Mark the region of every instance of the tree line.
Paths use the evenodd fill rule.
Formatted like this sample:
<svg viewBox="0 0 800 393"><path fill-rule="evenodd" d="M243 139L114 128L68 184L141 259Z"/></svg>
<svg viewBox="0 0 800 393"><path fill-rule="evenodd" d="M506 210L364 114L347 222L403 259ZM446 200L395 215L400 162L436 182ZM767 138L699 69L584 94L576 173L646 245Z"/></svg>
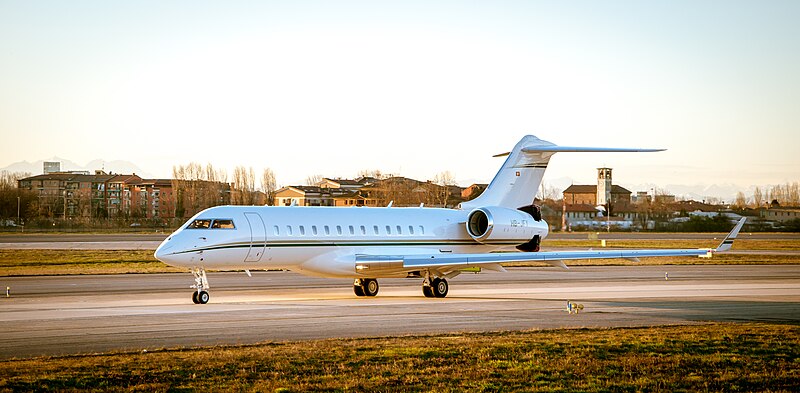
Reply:
<svg viewBox="0 0 800 393"><path fill-rule="evenodd" d="M781 185L774 185L763 189L758 186L754 188L753 195L749 198L741 191L737 193L733 206L740 209L748 208L771 207L796 207L800 206L800 183L796 182L790 183L788 182Z"/></svg>
<svg viewBox="0 0 800 393"><path fill-rule="evenodd" d="M261 175L261 189L257 188L255 173L252 167L238 166L234 168L232 182L228 182L228 172L221 169L216 169L209 163L204 166L198 163L192 162L186 165L173 166L172 187L176 202L175 213L176 217L186 217L209 207L226 204L241 205L272 205L277 185L274 172L269 168L264 169Z"/></svg>
<svg viewBox="0 0 800 393"><path fill-rule="evenodd" d="M167 208L174 212L177 219L183 219L205 208L224 204L243 205L272 205L278 187L275 174L270 168L263 169L258 177L252 167L236 166L230 176L228 171L206 164L191 162L184 165L173 165L171 184L174 193L173 204ZM380 199L391 200L397 206L409 206L423 203L428 206L449 206L453 204L453 195L449 186L455 185L454 175L447 171L437 174L433 180L428 182L417 182L385 173L378 170L363 170L358 173L358 177L370 177L382 181L369 192L379 193ZM64 217L64 201L51 203L34 191L18 189L18 180L32 175L28 173L0 171L0 226L16 223L18 214L21 221L33 223L37 220L52 220ZM784 207L800 207L800 182L788 183L754 188L752 195L748 196L740 191L732 204L733 208ZM124 213L124 217L109 217L101 211L86 213L79 209L78 215L90 217L91 220L116 218L129 219L144 217L144 213ZM562 193L554 187L543 184L538 197L545 200L559 201ZM311 175L305 179L308 185L314 185L323 179L323 175ZM657 189L660 193L667 194L666 190Z"/></svg>

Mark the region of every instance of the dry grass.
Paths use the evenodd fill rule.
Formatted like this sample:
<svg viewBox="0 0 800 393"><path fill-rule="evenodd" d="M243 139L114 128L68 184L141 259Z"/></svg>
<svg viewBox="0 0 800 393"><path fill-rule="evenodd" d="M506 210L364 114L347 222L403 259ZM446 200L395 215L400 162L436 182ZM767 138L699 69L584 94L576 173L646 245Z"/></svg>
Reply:
<svg viewBox="0 0 800 393"><path fill-rule="evenodd" d="M170 267L155 259L152 251L142 250L0 250L0 276L43 275L94 274L151 273L176 272L184 272L185 270Z"/></svg>
<svg viewBox="0 0 800 393"><path fill-rule="evenodd" d="M166 350L147 353L123 353L10 361L0 362L0 391L57 390L118 391L370 391L477 391L797 391L800 381L800 327L791 325L767 324L711 324L690 326L515 332L391 338L326 340L233 347L216 347L187 350Z"/></svg>

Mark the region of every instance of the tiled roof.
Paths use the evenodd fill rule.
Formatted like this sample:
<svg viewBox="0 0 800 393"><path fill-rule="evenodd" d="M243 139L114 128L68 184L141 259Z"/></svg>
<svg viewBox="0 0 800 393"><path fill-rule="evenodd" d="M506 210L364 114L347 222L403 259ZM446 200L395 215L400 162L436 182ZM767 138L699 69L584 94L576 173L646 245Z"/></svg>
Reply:
<svg viewBox="0 0 800 393"><path fill-rule="evenodd" d="M326 180L345 186L357 186L363 184L357 180L349 179L339 179L325 178L322 180Z"/></svg>
<svg viewBox="0 0 800 393"><path fill-rule="evenodd" d="M595 213L598 211L595 207L595 206L587 204L567 204L566 207L566 211L569 212L591 212Z"/></svg>
<svg viewBox="0 0 800 393"><path fill-rule="evenodd" d="M597 185L572 185L565 189L563 193L573 193L577 194L590 193L597 193ZM611 192L613 194L621 194L625 193L630 194L632 192L618 185L612 185Z"/></svg>
<svg viewBox="0 0 800 393"><path fill-rule="evenodd" d="M20 181L40 181L53 180L77 182L105 182L115 177L117 175L91 175L67 173L51 173L47 174L38 175L20 179Z"/></svg>

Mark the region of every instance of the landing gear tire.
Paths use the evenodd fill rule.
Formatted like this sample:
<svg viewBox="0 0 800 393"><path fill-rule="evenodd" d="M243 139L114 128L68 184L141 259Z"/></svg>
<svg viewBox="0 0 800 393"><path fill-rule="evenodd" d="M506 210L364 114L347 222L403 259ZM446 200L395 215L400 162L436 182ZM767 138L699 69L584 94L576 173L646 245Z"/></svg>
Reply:
<svg viewBox="0 0 800 393"><path fill-rule="evenodd" d="M364 287L360 285L354 285L353 287L354 293L357 295L355 296L361 297L365 296L364 289Z"/></svg>
<svg viewBox="0 0 800 393"><path fill-rule="evenodd" d="M209 287L210 289L204 268L200 267L194 267L191 271L193 275L195 280L195 284L190 287L195 289L192 295L192 299L195 304L205 304L209 301L210 297L209 293L206 291Z"/></svg>
<svg viewBox="0 0 800 393"><path fill-rule="evenodd" d="M210 299L210 296L208 292L204 291L199 291L201 292L196 292L196 297L195 295L198 304L207 304Z"/></svg>
<svg viewBox="0 0 800 393"><path fill-rule="evenodd" d="M425 297L430 298L434 297L434 295L432 287L427 285L423 285L422 290Z"/></svg>
<svg viewBox="0 0 800 393"><path fill-rule="evenodd" d="M449 289L449 285L446 279L442 278L435 278L432 283L431 287L430 287L433 293L434 297L440 298L444 298L447 294Z"/></svg>
<svg viewBox="0 0 800 393"><path fill-rule="evenodd" d="M379 290L379 285L377 279L365 279L361 281L364 294L366 296L372 297L377 295Z"/></svg>

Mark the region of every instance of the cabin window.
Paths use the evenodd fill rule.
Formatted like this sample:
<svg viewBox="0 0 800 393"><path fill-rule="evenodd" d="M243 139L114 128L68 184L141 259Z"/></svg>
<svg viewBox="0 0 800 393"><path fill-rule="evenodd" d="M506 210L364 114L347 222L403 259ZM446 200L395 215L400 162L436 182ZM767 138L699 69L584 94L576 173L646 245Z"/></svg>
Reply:
<svg viewBox="0 0 800 393"><path fill-rule="evenodd" d="M420 225L419 227L420 233L420 235L424 235L425 234L424 227Z"/></svg>
<svg viewBox="0 0 800 393"><path fill-rule="evenodd" d="M396 227L397 233L398 235L402 235L402 229L400 225L397 225Z"/></svg>
<svg viewBox="0 0 800 393"><path fill-rule="evenodd" d="M378 235L379 233L379 228L376 224L374 227L373 225L373 230L375 235Z"/></svg>
<svg viewBox="0 0 800 393"><path fill-rule="evenodd" d="M338 235L342 236L342 227L338 225L336 226L337 234Z"/></svg>
<svg viewBox="0 0 800 393"><path fill-rule="evenodd" d="M280 235L280 231L278 226L276 224L273 228L273 234L276 236Z"/></svg>
<svg viewBox="0 0 800 393"><path fill-rule="evenodd" d="M209 228L211 224L211 220L209 219L197 219L190 223L187 227L187 229L207 229Z"/></svg>
<svg viewBox="0 0 800 393"><path fill-rule="evenodd" d="M316 236L318 233L317 228L314 224L314 226L312 226L312 234Z"/></svg>
<svg viewBox="0 0 800 393"><path fill-rule="evenodd" d="M414 231L413 226L409 225L408 227L409 233L410 235L414 235Z"/></svg>
<svg viewBox="0 0 800 393"><path fill-rule="evenodd" d="M235 229L234 225L233 220L229 219L215 219L211 227L213 229Z"/></svg>
<svg viewBox="0 0 800 393"><path fill-rule="evenodd" d="M351 224L349 227L349 231L350 235L354 235L355 233L354 228Z"/></svg>
<svg viewBox="0 0 800 393"><path fill-rule="evenodd" d="M299 231L301 236L304 235L305 235L305 229L303 225L299 226Z"/></svg>
<svg viewBox="0 0 800 393"><path fill-rule="evenodd" d="M360 226L361 233L362 235L366 235L366 227L362 225L363 226Z"/></svg>
<svg viewBox="0 0 800 393"><path fill-rule="evenodd" d="M388 225L384 228L386 228L386 231L388 235L391 235L392 233L391 228L392 227Z"/></svg>
<svg viewBox="0 0 800 393"><path fill-rule="evenodd" d="M328 236L330 235L330 229L328 225L325 225L324 228L325 235Z"/></svg>
<svg viewBox="0 0 800 393"><path fill-rule="evenodd" d="M286 228L287 235L290 236L292 235L292 227L289 225L287 225Z"/></svg>

